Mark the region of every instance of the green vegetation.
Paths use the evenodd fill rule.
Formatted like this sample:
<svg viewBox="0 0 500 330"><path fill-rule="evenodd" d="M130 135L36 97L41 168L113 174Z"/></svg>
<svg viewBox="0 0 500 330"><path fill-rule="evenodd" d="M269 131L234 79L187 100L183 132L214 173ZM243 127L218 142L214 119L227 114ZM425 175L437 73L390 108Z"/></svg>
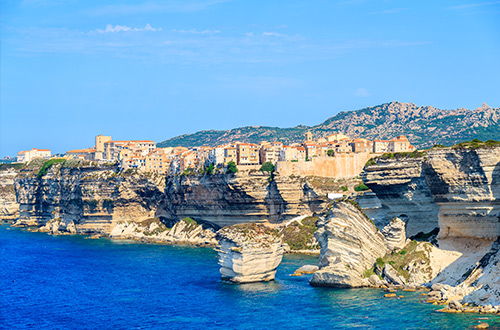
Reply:
<svg viewBox="0 0 500 330"><path fill-rule="evenodd" d="M374 158L370 158L365 164L365 166L377 165L377 163L375 159Z"/></svg>
<svg viewBox="0 0 500 330"><path fill-rule="evenodd" d="M327 156L332 157L334 154L334 150L330 150L332 149L328 150L327 151Z"/></svg>
<svg viewBox="0 0 500 330"><path fill-rule="evenodd" d="M319 248L317 244L312 245L310 244L317 229L316 223L319 217L307 217L302 220L301 223L295 221L289 224L283 229L281 233L283 237L283 241L289 245L292 250L304 250L317 249Z"/></svg>
<svg viewBox="0 0 500 330"><path fill-rule="evenodd" d="M49 159L51 160L47 160L42 166L38 172L37 177L37 178L41 178L42 176L46 175L48 171L50 168L51 167L56 164L63 163L65 162L65 159Z"/></svg>
<svg viewBox="0 0 500 330"><path fill-rule="evenodd" d="M369 188L363 183L362 183L358 185L353 189L357 192L369 190Z"/></svg>
<svg viewBox="0 0 500 330"><path fill-rule="evenodd" d="M373 275L377 275L378 276L374 271L374 269L372 268L368 269L363 273L363 278L368 278Z"/></svg>
<svg viewBox="0 0 500 330"><path fill-rule="evenodd" d="M214 172L214 164L212 163L206 168L205 173L208 175L212 175Z"/></svg>
<svg viewBox="0 0 500 330"><path fill-rule="evenodd" d="M419 242L413 240L404 247L401 251L397 252L395 251L387 255L382 258L377 258L376 263L377 267L383 268L385 264L389 264L402 276L407 280L409 279L409 273L407 269L407 266L414 263L425 264L429 267L430 261L428 258L428 252L431 248L431 243L422 243L425 244L423 248L419 248Z"/></svg>
<svg viewBox="0 0 500 330"><path fill-rule="evenodd" d="M197 173L193 168L189 167L186 169L185 169L181 175L184 176L197 175Z"/></svg>
<svg viewBox="0 0 500 330"><path fill-rule="evenodd" d="M412 152L403 152L389 153L385 153L377 158L376 157L374 161L377 159L397 159L397 160L409 158L418 158L422 157L426 155L426 151L420 151L416 150Z"/></svg>
<svg viewBox="0 0 500 330"><path fill-rule="evenodd" d="M341 188L340 186L341 190L345 192L348 191L348 187L346 186L341 186Z"/></svg>
<svg viewBox="0 0 500 330"><path fill-rule="evenodd" d="M9 169L19 170L20 169L25 165L21 163L3 163L1 164L0 165L0 171L5 171Z"/></svg>
<svg viewBox="0 0 500 330"><path fill-rule="evenodd" d="M270 173L274 172L275 168L275 166L270 162L266 162L261 166L260 171L264 172L268 172Z"/></svg>
<svg viewBox="0 0 500 330"><path fill-rule="evenodd" d="M487 148L491 148L500 147L500 141L490 140L488 140L484 142L480 140L476 139L473 139L473 140L456 144L451 147L454 149L472 149Z"/></svg>
<svg viewBox="0 0 500 330"><path fill-rule="evenodd" d="M148 228L148 229L144 231L144 235L149 236L155 236L160 234L163 232L168 230L168 228L162 223L160 218L154 217L156 218L150 218L143 221L139 223L140 226ZM154 223L157 224L157 227L151 231L149 231L149 227Z"/></svg>
<svg viewBox="0 0 500 330"><path fill-rule="evenodd" d="M226 173L229 174L233 174L239 171L238 170L238 169L235 162L231 161L230 161L227 166L227 168Z"/></svg>

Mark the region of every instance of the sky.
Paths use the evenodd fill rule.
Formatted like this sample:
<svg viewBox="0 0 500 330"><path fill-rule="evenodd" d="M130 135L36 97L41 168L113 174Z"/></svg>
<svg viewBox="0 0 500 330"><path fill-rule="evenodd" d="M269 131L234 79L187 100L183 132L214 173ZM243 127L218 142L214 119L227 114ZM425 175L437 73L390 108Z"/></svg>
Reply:
<svg viewBox="0 0 500 330"><path fill-rule="evenodd" d="M1 0L0 105L0 157L15 156L18 151L34 148L49 148L55 153L93 146L95 134L111 135L115 139L149 139L159 142L178 135L213 129L218 130L250 125L289 127L300 125L316 125L341 111L354 110L397 100L446 109L466 108L475 109L484 103L500 108L500 1L490 0L479 1L326 0L169 0L102 1L84 0Z"/></svg>

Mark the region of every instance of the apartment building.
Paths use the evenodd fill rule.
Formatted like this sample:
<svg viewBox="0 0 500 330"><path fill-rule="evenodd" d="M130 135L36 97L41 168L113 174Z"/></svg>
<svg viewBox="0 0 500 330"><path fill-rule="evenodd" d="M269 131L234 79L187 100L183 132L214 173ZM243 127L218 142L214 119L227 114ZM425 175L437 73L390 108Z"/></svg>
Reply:
<svg viewBox="0 0 500 330"><path fill-rule="evenodd" d="M95 148L89 148L85 149L78 149L67 151L65 154L66 157L72 159L84 160L89 161L93 161L95 160L96 150Z"/></svg>
<svg viewBox="0 0 500 330"><path fill-rule="evenodd" d="M39 149L33 148L33 149L26 151L21 151L17 153L17 161L22 163L26 163L29 162L34 159L41 158L50 158L52 152L48 149Z"/></svg>
<svg viewBox="0 0 500 330"><path fill-rule="evenodd" d="M412 151L415 149L414 148L406 137L406 136L401 135L403 136L398 136L398 137L389 141L389 152L407 152Z"/></svg>
<svg viewBox="0 0 500 330"><path fill-rule="evenodd" d="M256 144L244 143L240 143L236 145L237 153L237 164L240 165L255 165L260 163L259 150L259 146Z"/></svg>

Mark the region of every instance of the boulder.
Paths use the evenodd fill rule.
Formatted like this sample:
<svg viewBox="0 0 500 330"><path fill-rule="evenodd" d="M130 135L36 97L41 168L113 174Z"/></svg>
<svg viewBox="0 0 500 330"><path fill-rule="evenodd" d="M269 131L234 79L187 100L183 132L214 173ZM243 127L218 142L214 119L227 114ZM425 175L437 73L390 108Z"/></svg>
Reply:
<svg viewBox="0 0 500 330"><path fill-rule="evenodd" d="M308 274L312 274L318 270L319 268L318 266L314 265L305 265L299 268L300 269L295 270L295 274L298 275Z"/></svg>
<svg viewBox="0 0 500 330"><path fill-rule="evenodd" d="M399 275L397 271L389 264L386 264L383 271L383 277L390 283L397 285L404 285L407 283L406 282L403 276Z"/></svg>

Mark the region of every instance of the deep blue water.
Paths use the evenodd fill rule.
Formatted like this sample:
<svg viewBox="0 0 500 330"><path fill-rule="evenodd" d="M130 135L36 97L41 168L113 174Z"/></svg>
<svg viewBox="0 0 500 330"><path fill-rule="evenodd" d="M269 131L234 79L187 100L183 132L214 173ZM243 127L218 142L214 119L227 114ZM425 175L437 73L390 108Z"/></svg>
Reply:
<svg viewBox="0 0 500 330"><path fill-rule="evenodd" d="M308 283L309 277L292 277L288 275L303 264L316 263L316 257L289 255L285 256L274 282L239 285L220 282L216 254L212 249L201 248L143 244L105 239L92 240L79 236L52 236L42 233L32 233L2 225L0 229L0 329L248 329L337 329L350 328L373 329L459 329L470 328L482 321L487 321L492 327L500 325L498 317L479 315L455 315L435 313L436 306L420 303L419 293L404 293L405 299L386 299L380 290L365 289L343 290L310 287Z"/></svg>

